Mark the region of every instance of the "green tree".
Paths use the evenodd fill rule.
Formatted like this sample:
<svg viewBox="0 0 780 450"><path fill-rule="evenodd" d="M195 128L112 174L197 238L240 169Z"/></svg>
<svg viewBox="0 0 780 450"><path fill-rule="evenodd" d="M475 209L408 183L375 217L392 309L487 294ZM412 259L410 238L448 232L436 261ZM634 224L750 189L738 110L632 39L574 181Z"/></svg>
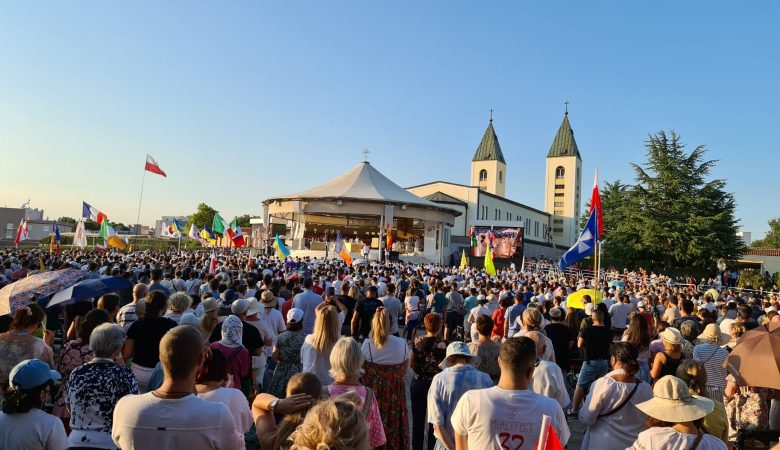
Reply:
<svg viewBox="0 0 780 450"><path fill-rule="evenodd" d="M197 208L196 212L190 215L188 224L193 224L201 230L205 225L211 227L213 220L214 216L218 211L208 205L204 203L200 203Z"/></svg>
<svg viewBox="0 0 780 450"><path fill-rule="evenodd" d="M57 219L57 222L63 224L69 224L75 226L77 222L76 219L70 217L64 216Z"/></svg>
<svg viewBox="0 0 780 450"><path fill-rule="evenodd" d="M759 240L753 241L751 246L754 248L780 248L780 218L773 218L768 221L770 229L767 233L764 238Z"/></svg>
<svg viewBox="0 0 780 450"><path fill-rule="evenodd" d="M85 230L92 231L99 231L101 227L94 221L90 219L88 219L84 221L84 226Z"/></svg>
<svg viewBox="0 0 780 450"><path fill-rule="evenodd" d="M237 217L238 226L242 227L249 227L251 226L250 221L251 217L247 214L240 216Z"/></svg>

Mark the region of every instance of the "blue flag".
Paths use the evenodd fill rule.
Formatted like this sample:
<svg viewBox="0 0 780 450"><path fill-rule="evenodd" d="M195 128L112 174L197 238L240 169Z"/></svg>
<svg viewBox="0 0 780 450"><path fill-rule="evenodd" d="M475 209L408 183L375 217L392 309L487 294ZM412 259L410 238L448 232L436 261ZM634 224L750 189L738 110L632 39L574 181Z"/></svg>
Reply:
<svg viewBox="0 0 780 450"><path fill-rule="evenodd" d="M61 244L61 237L59 228L57 223L55 223L53 227L53 229L55 237L55 241L58 245Z"/></svg>
<svg viewBox="0 0 780 450"><path fill-rule="evenodd" d="M183 230L176 218L173 218L173 227L175 231L181 234Z"/></svg>
<svg viewBox="0 0 780 450"><path fill-rule="evenodd" d="M591 213L586 224L577 241L561 258L558 263L558 267L562 270L580 260L594 254L594 250L596 246L597 236L597 222L595 214L596 208Z"/></svg>

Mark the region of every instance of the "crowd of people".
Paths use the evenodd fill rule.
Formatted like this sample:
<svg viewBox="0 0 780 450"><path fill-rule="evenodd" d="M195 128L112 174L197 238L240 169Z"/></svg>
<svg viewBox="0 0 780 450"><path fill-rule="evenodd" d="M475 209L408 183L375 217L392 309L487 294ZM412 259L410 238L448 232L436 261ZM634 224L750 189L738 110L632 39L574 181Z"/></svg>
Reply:
<svg viewBox="0 0 780 450"><path fill-rule="evenodd" d="M235 251L212 252L146 251L107 253L66 250L58 254L0 250L0 285L11 284L41 270L78 269L85 278L123 277L131 287L93 299L47 308L46 298L37 298L0 319L0 388L3 397L0 418L0 449L144 449L155 448L238 449L518 449L535 448L545 415L563 446L571 439L570 420L587 426L581 449L692 450L725 449L743 424L767 430L777 421L771 411L775 391L746 385L722 364L745 331L767 322L780 322L777 296L751 296L725 288L715 296L652 273L610 271L595 288L591 279L544 269L530 261L520 270L505 268L490 276L481 269L392 262L347 266L341 260L281 259ZM566 304L569 294L584 288L600 290L584 296L581 309Z"/></svg>

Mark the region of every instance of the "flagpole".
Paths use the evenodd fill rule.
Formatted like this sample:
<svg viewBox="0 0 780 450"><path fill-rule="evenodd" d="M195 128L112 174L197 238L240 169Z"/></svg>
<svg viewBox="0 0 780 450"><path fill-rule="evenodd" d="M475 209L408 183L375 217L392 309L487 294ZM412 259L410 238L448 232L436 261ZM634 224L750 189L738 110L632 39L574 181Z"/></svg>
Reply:
<svg viewBox="0 0 780 450"><path fill-rule="evenodd" d="M146 167L144 167L142 179L141 191L140 192L138 211L137 215L136 228L136 234L140 234L140 216L142 200L143 195L143 191L145 180Z"/></svg>

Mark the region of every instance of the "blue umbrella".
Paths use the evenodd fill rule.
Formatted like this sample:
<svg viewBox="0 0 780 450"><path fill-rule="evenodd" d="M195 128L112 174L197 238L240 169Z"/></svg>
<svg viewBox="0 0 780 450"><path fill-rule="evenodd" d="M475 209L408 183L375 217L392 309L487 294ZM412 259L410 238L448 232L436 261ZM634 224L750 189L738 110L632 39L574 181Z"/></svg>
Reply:
<svg viewBox="0 0 780 450"><path fill-rule="evenodd" d="M131 282L121 277L109 277L101 279L88 279L77 283L68 288L54 294L46 305L47 308L57 305L65 305L92 299L107 293L115 292L132 286Z"/></svg>
<svg viewBox="0 0 780 450"><path fill-rule="evenodd" d="M623 288L625 287L625 283L621 281L615 280L614 280L610 282L609 286L612 287L619 287Z"/></svg>

